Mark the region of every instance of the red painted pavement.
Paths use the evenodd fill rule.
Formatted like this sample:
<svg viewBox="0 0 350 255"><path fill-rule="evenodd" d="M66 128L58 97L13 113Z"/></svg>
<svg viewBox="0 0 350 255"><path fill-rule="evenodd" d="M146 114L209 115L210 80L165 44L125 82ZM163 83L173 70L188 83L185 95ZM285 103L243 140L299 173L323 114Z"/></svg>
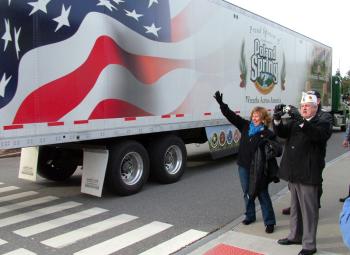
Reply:
<svg viewBox="0 0 350 255"><path fill-rule="evenodd" d="M205 253L204 255L265 255L263 254L254 252L240 248L224 244L219 244L210 250Z"/></svg>

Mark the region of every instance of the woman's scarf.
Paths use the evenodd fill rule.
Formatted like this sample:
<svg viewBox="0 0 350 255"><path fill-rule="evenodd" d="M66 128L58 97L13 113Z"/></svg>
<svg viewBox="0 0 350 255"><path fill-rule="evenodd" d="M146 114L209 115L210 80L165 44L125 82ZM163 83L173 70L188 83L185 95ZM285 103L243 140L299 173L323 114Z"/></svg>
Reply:
<svg viewBox="0 0 350 255"><path fill-rule="evenodd" d="M249 129L248 133L249 137L250 137L264 130L265 129L263 124L261 124L257 126L254 125L252 121L251 121L249 125Z"/></svg>

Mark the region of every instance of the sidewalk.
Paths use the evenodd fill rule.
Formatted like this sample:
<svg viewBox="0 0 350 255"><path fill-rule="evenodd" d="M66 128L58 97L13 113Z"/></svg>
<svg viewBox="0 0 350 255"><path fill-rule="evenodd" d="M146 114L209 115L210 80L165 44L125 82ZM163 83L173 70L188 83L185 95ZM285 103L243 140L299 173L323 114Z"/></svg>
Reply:
<svg viewBox="0 0 350 255"><path fill-rule="evenodd" d="M189 254L194 255L256 255L260 254L269 255L297 255L301 249L301 245L296 245L282 246L277 244L278 239L286 237L289 232L289 217L281 214L282 209L289 206L290 200L289 190L286 188L272 198L276 216L277 224L274 233L270 234L265 233L261 215L261 211L257 213L257 221L250 225L246 226L238 222L235 226L225 233L198 248ZM339 214L342 208L343 203L339 203L339 198L345 196L348 192L348 186L350 182L350 153L347 153L328 163L323 173L324 181L323 191L317 237L317 246L318 252L315 254L345 254L350 255L350 252L343 243L338 223L339 221Z"/></svg>

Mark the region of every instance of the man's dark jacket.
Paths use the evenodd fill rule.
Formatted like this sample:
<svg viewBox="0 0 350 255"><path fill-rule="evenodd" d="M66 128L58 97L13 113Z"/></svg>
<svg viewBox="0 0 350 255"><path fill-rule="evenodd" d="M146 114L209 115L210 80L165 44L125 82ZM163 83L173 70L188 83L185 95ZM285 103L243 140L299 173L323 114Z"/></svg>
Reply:
<svg viewBox="0 0 350 255"><path fill-rule="evenodd" d="M322 182L322 172L325 165L325 151L327 139L329 138L329 122L321 119L316 115L309 121L305 121L303 127L300 127L298 122L291 120L285 124L281 121L279 125L273 125L277 136L287 139L286 140L284 152L280 165L280 169L279 176L280 178L293 183L299 183L309 185L320 185Z"/></svg>

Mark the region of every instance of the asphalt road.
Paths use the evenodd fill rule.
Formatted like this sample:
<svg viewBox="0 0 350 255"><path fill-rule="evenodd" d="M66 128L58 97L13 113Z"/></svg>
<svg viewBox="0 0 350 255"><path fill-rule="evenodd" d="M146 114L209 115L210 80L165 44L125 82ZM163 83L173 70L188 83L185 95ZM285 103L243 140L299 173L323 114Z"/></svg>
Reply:
<svg viewBox="0 0 350 255"><path fill-rule="evenodd" d="M217 160L212 160L205 145L197 146L192 144L188 148L189 159L187 170L182 179L178 183L163 185L150 181L139 194L127 197L119 197L104 191L102 199L80 193L80 187L81 173L76 173L70 181L63 183L56 183L41 179L34 183L17 179L19 163L19 157L0 159L0 171L2 184L0 188L0 254L23 248L34 253L24 253L28 254L93 254L93 250L83 250L96 244L95 251L99 249L99 244L107 240L121 241L117 237L155 221L159 222L163 231L144 240L125 247L121 246L118 251L115 245L111 244L114 249L114 254L121 254L125 255L138 254L159 244L190 230L195 230L204 235L209 235L240 217L243 213L244 207L241 189L237 172L236 157L232 156ZM90 224L97 224L102 226L102 221L122 214L126 214L134 219L129 222L115 227L111 226L100 232L68 245L62 247L47 240L64 234ZM28 229L40 229L37 224L42 224L49 221L75 213L90 209L95 207L99 208L100 213L90 217L28 236L22 236ZM328 144L326 161L331 161L346 151L341 145L344 133L335 131ZM40 204L33 205L6 212L1 211L17 207L19 203L32 199L46 197L53 196L57 199ZM68 202L66 210L62 204L56 212L47 214L40 217L24 218L33 215L33 211ZM2 197L30 191L38 193L32 196L1 202ZM270 194L274 195L286 186L285 181L270 185ZM1 192L1 187L16 186L18 189ZM34 215L37 215L43 211L36 211ZM108 247L108 242L100 246ZM8 242L1 245L2 240ZM126 241L131 237L125 236ZM78 253L81 249L85 252Z"/></svg>

